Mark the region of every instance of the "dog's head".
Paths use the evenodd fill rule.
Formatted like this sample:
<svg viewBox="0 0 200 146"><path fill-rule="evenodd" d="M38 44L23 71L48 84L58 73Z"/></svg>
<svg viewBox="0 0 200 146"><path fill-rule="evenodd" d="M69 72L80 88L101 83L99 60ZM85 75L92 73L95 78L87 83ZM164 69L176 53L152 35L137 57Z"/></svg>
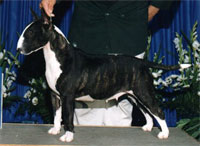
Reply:
<svg viewBox="0 0 200 146"><path fill-rule="evenodd" d="M51 21L49 17L46 14L42 8L41 13L42 15L40 19L38 16L34 13L36 12L31 11L33 16L34 16L35 20L26 27L22 33L19 39L17 44L17 48L22 54L27 55L31 54L31 53L43 48L48 42L49 40L54 26L53 26Z"/></svg>

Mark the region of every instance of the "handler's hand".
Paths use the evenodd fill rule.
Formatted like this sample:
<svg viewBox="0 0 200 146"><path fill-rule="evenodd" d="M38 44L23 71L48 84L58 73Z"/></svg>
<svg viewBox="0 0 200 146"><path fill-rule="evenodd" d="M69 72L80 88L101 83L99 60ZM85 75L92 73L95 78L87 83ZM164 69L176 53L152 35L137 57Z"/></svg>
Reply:
<svg viewBox="0 0 200 146"><path fill-rule="evenodd" d="M48 16L50 17L54 17L55 15L53 13L53 9L56 2L56 0L42 0L39 6L41 7L39 8L43 8Z"/></svg>
<svg viewBox="0 0 200 146"><path fill-rule="evenodd" d="M159 10L160 9L153 6L151 4L148 9L148 21L151 21L156 14L158 13Z"/></svg>

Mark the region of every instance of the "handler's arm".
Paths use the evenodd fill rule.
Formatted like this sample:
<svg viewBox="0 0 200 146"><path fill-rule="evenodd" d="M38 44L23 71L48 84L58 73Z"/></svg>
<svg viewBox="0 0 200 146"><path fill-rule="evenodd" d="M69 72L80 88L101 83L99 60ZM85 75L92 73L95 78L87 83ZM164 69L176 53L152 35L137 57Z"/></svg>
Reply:
<svg viewBox="0 0 200 146"><path fill-rule="evenodd" d="M53 14L53 10L55 3L56 5L56 0L42 0L39 6L41 7L39 8L43 8L48 16L50 17L54 17L56 15Z"/></svg>
<svg viewBox="0 0 200 146"><path fill-rule="evenodd" d="M152 5L151 4L148 8L148 21L151 21L156 14L158 13L159 10L160 9Z"/></svg>
<svg viewBox="0 0 200 146"><path fill-rule="evenodd" d="M164 10L168 10L171 6L174 0L150 0L150 3L148 11L148 19L149 21L152 20L153 17L157 14L160 9Z"/></svg>

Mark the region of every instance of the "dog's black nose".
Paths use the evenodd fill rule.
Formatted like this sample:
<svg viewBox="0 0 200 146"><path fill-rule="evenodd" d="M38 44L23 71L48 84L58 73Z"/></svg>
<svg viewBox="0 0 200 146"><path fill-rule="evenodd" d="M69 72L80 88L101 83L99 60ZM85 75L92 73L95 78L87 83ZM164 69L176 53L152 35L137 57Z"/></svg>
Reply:
<svg viewBox="0 0 200 146"><path fill-rule="evenodd" d="M17 48L17 51L21 51L21 48Z"/></svg>
<svg viewBox="0 0 200 146"><path fill-rule="evenodd" d="M17 48L17 52L18 50L22 55L23 53L23 52L22 48Z"/></svg>

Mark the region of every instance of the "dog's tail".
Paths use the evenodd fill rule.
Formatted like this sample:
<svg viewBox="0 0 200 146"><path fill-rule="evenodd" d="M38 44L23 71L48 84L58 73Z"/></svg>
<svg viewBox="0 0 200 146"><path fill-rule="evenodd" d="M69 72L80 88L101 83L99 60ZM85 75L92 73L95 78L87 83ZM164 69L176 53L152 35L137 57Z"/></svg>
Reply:
<svg viewBox="0 0 200 146"><path fill-rule="evenodd" d="M167 71L181 69L189 68L191 65L192 64L187 64L173 65L168 65L170 66L155 63L151 62L150 62L148 63L147 63L149 68L161 69Z"/></svg>

